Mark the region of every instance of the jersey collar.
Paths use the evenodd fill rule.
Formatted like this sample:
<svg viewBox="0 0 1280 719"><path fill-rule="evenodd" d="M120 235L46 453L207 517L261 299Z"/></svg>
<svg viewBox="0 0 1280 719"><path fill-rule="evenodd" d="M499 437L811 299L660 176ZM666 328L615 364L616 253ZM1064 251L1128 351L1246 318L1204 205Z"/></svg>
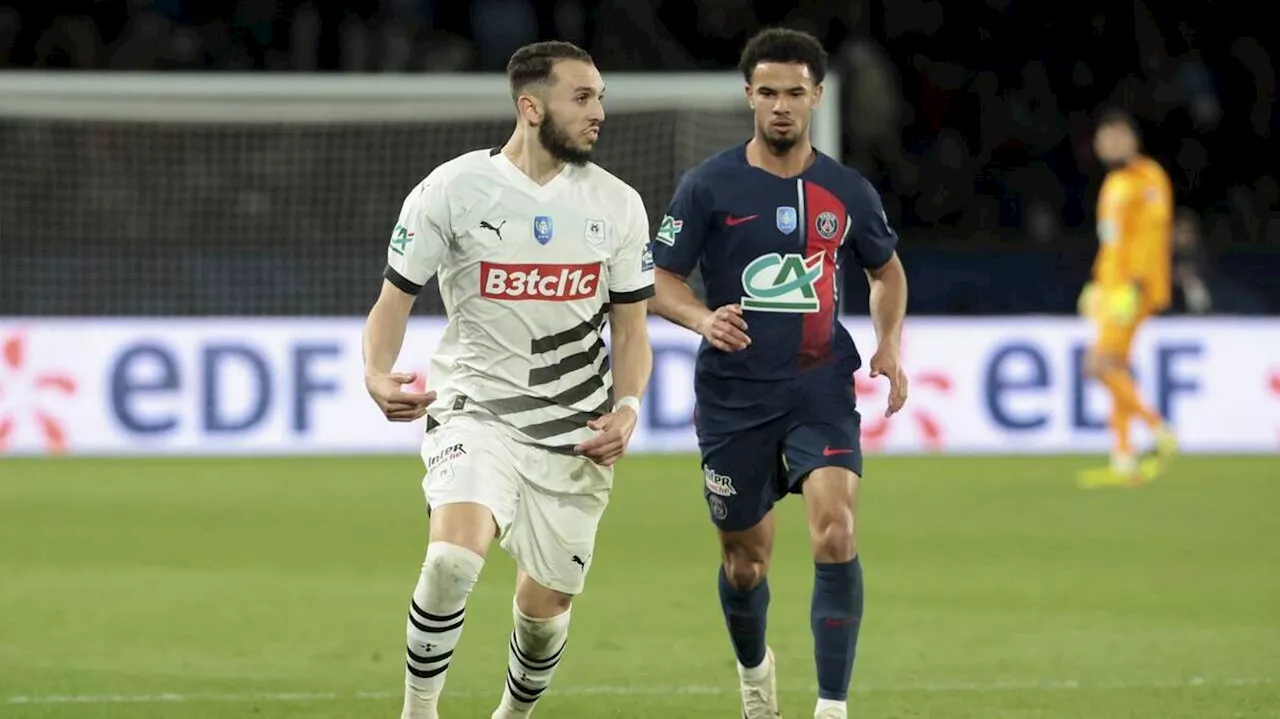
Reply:
<svg viewBox="0 0 1280 719"><path fill-rule="evenodd" d="M544 202L555 196L559 191L560 187L568 181L574 168L566 163L558 174L544 185L539 185L510 161L510 159L499 149L490 153L490 160L514 185L531 195L540 202Z"/></svg>

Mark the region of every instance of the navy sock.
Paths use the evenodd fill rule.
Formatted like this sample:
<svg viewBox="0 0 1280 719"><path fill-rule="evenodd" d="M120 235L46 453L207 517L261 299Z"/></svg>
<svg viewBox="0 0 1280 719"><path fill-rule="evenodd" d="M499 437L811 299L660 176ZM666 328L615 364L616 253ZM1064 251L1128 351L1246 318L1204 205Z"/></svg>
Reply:
<svg viewBox="0 0 1280 719"><path fill-rule="evenodd" d="M815 657L820 698L838 701L846 701L856 652L856 646L863 613L863 591L862 572L859 558L856 557L847 563L815 563L815 580L811 609L811 625L814 639Z"/></svg>
<svg viewBox="0 0 1280 719"><path fill-rule="evenodd" d="M719 572L719 595L726 623L739 663L748 668L759 666L765 660L766 648L765 638L767 613L770 596L767 578L754 588L747 590L736 589L729 582L722 565Z"/></svg>

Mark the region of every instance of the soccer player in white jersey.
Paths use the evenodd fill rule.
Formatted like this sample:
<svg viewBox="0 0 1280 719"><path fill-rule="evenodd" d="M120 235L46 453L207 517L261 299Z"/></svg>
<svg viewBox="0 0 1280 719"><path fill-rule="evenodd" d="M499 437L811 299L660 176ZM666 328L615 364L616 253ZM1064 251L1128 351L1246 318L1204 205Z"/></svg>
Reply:
<svg viewBox="0 0 1280 719"><path fill-rule="evenodd" d="M646 326L646 304L655 291L647 214L637 191L589 161L604 118L602 80L588 53L566 42L545 42L523 47L507 65L517 116L515 132L503 147L466 153L436 168L406 199L392 236L382 291L368 318L364 339L366 388L390 421L411 421L427 414L427 433L422 445L430 529L426 558L409 606L404 719L434 719L450 660L465 623L467 600L495 537L518 564L506 686L493 719L528 716L548 686L567 642L572 598L581 592L591 564L596 531L611 490L613 465L623 456L638 419L639 399L648 381L652 361ZM431 361L425 394L403 391L414 375L393 372L415 296L434 274L448 314L448 326ZM600 332L608 319L613 351L607 351Z"/></svg>

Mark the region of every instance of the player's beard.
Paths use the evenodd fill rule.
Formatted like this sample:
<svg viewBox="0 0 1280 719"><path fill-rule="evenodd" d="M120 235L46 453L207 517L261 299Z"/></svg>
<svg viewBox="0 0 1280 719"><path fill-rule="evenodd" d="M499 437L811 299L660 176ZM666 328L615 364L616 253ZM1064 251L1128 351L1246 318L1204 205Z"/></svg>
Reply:
<svg viewBox="0 0 1280 719"><path fill-rule="evenodd" d="M591 158L591 149L582 149L575 146L569 133L555 121L554 116L549 113L538 128L539 141L549 154L558 160L577 166L585 165Z"/></svg>
<svg viewBox="0 0 1280 719"><path fill-rule="evenodd" d="M769 149L775 155L783 155L797 145L802 135L798 130L787 136L783 136L775 134L770 127L766 126L761 129L761 135Z"/></svg>

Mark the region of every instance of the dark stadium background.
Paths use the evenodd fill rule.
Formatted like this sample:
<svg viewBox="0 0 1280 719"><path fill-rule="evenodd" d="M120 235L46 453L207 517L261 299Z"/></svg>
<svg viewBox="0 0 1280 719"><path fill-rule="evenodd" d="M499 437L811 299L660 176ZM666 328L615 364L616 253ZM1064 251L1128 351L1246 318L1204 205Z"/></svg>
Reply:
<svg viewBox="0 0 1280 719"><path fill-rule="evenodd" d="M588 47L605 73L732 68L742 41L761 26L778 23L811 30L822 38L843 81L844 160L866 172L882 192L890 219L901 230L914 314L1071 313L1094 251L1093 207L1102 171L1090 153L1091 122L1105 105L1124 107L1140 121L1148 149L1171 173L1190 240L1179 244L1177 264L1205 280L1212 304L1189 307L1179 286L1173 312L1256 314L1280 312L1280 145L1276 144L1277 35L1264 4L993 0L832 0L825 2L522 0L256 1L88 0L0 6L0 68L297 73L499 71L512 48L534 39L567 38ZM387 184L363 188L322 172L287 179L287 192L315 203L314 226L294 227L268 212L250 233L235 224L230 191L209 185L189 193L205 212L196 227L158 221L125 229L102 207L70 233L61 220L78 190L98 182L166 183L154 170L76 161L87 142L130 142L129 133L66 122L38 132L18 120L0 124L0 315L199 315L362 314L368 306L380 263L377 249L402 196L383 187L408 187L452 149L405 131L394 153L354 140L338 145L324 131L301 137L352 177L376 175ZM225 169L250 163L250 156L202 157L199 136L172 139L197 159ZM651 214L660 215L679 167L645 192ZM610 160L609 136L623 123L662 122L656 117L622 118L606 129L601 161ZM508 121L483 123L482 134L496 143L507 134ZM865 310L865 292L845 292L848 311ZM344 193L346 204L318 200ZM236 151L254 152L252 138Z"/></svg>
<svg viewBox="0 0 1280 719"><path fill-rule="evenodd" d="M1273 3L1142 0L191 0L0 0L0 719L372 719L396 716L402 697L406 604L424 558L422 423L389 425L362 383L361 326L379 288L388 239L404 196L438 162L509 136L505 95L485 122L416 117L449 103L436 82L409 120L386 121L382 103L361 123L281 121L281 104L227 103L228 89L306 77L363 113L371 103L342 82L358 74L498 73L512 49L534 39L572 39L591 50L609 82L620 74L731 70L744 39L770 23L812 30L824 40L839 78L844 161L863 170L882 192L911 284L902 353L912 392L904 411L885 419L886 381L855 375L866 465L857 521L867 596L850 704L857 719L1274 719L1280 715L1280 319L1280 246L1280 115L1276 110L1280 50ZM719 561L692 424L695 335L653 317L654 369L637 432L619 469L568 650L536 718L710 719L741 716L732 653L715 587ZM1106 105L1128 109L1174 182L1179 211L1173 316L1145 322L1132 359L1143 391L1178 429L1185 450L1155 482L1081 490L1079 473L1107 466L1109 397L1082 372L1093 326L1073 313L1097 246L1093 207L1104 172L1090 152L1092 124ZM656 222L684 166L751 130L748 109L649 107L609 112L598 160L637 186ZM768 623L784 717L811 716L815 692L809 607L815 571L801 501L780 503ZM507 668L513 562L495 547L467 608L467 624L440 708L448 719L490 716ZM131 119L91 117L101 107L133 109L119 87L136 84L168 102L180 81L216 97L181 121L154 121L155 112L190 106L141 102ZM397 369L422 373L444 325L438 296L421 295ZM864 280L853 270L841 295L863 357L873 352ZM23 113L22 83L74 94L69 113Z"/></svg>

